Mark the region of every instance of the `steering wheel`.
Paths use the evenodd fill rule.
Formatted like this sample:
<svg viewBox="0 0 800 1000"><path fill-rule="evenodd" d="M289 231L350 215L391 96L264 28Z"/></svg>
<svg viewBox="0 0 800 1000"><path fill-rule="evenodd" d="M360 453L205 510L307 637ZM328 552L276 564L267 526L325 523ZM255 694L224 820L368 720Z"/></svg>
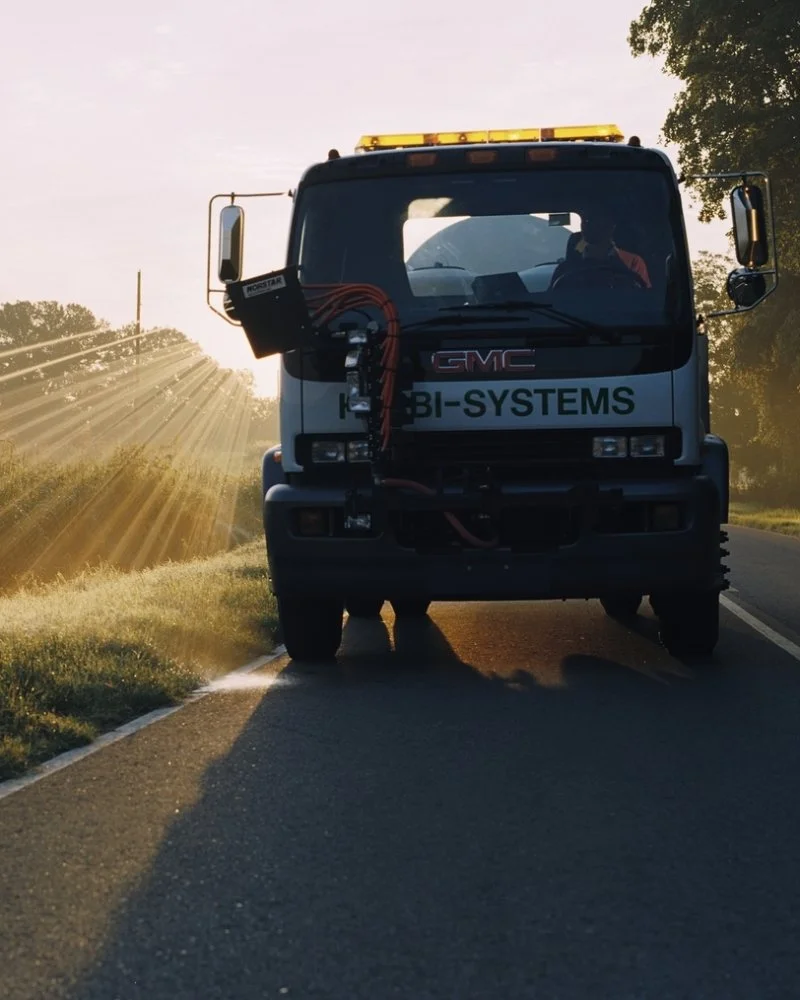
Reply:
<svg viewBox="0 0 800 1000"><path fill-rule="evenodd" d="M605 261L582 261L580 265L566 269L551 284L551 289L572 289L579 290L603 287L612 289L617 288L626 288L645 289L647 286L644 280L621 262Z"/></svg>

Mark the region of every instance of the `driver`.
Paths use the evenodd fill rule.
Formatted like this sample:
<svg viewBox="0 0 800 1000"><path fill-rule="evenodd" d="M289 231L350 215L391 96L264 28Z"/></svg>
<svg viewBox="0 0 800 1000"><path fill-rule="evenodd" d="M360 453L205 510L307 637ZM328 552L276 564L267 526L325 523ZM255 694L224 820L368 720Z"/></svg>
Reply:
<svg viewBox="0 0 800 1000"><path fill-rule="evenodd" d="M606 205L598 205L585 213L582 217L582 229L567 255L567 259L557 266L552 276L551 285L567 270L571 269L570 258L580 260L590 261L615 260L620 262L637 276L646 288L652 287L646 263L639 255L618 248L613 239L616 224L612 210Z"/></svg>

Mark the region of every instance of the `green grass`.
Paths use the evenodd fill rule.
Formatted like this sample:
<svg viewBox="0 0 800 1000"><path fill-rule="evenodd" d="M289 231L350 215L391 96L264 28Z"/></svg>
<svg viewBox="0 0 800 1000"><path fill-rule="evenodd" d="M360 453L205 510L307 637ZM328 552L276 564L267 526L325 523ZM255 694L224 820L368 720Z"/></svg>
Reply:
<svg viewBox="0 0 800 1000"><path fill-rule="evenodd" d="M732 502L730 512L730 523L754 528L771 531L796 537L800 537L800 510L786 507L774 508L754 503Z"/></svg>
<svg viewBox="0 0 800 1000"><path fill-rule="evenodd" d="M266 583L264 545L256 541L223 555L129 573L107 568L86 572L71 580L35 586L0 600L0 779L11 777L55 754L91 741L100 733L155 708L176 703L199 684L271 649L276 619L274 604Z"/></svg>
<svg viewBox="0 0 800 1000"><path fill-rule="evenodd" d="M128 447L96 461L53 463L10 458L0 464L0 593L9 593L31 582L75 576L89 566L109 566L135 571L170 561L188 560L228 551L242 542L261 538L260 463L248 461L246 474L232 475L201 462L190 463L155 449Z"/></svg>

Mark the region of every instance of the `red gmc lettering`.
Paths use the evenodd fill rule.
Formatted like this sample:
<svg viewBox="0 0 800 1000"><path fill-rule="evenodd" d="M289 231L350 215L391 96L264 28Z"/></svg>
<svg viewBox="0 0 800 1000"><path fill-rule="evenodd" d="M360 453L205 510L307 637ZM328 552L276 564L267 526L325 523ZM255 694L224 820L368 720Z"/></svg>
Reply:
<svg viewBox="0 0 800 1000"><path fill-rule="evenodd" d="M508 349L503 352L503 371L520 371L527 372L534 371L536 366L533 360L535 355L535 349Z"/></svg>
<svg viewBox="0 0 800 1000"><path fill-rule="evenodd" d="M491 349L484 351L477 349L464 349L462 350L443 351L432 353L431 359L434 372L448 374L518 372L533 372L536 367L534 361L535 349Z"/></svg>

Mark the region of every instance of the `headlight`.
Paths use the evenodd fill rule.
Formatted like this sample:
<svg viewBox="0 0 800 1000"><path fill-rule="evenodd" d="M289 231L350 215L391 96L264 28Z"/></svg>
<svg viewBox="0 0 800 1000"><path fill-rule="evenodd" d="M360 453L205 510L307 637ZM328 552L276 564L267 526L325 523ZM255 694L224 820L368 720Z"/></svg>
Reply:
<svg viewBox="0 0 800 1000"><path fill-rule="evenodd" d="M350 462L369 462L371 457L369 443L367 440L352 440L347 443L347 460Z"/></svg>
<svg viewBox="0 0 800 1000"><path fill-rule="evenodd" d="M311 447L311 456L312 462L319 464L333 464L345 461L345 443L342 441L313 441Z"/></svg>
<svg viewBox="0 0 800 1000"><path fill-rule="evenodd" d="M333 440L312 440L310 448L310 457L313 464L341 464L347 462L358 463L371 461L371 454L369 442L366 438L357 438L345 441Z"/></svg>
<svg viewBox="0 0 800 1000"><path fill-rule="evenodd" d="M630 437L630 456L633 458L656 457L665 457L665 435L640 435Z"/></svg>
<svg viewBox="0 0 800 1000"><path fill-rule="evenodd" d="M628 452L628 439L624 436L602 436L593 438L592 453L595 458L623 458L627 456Z"/></svg>

